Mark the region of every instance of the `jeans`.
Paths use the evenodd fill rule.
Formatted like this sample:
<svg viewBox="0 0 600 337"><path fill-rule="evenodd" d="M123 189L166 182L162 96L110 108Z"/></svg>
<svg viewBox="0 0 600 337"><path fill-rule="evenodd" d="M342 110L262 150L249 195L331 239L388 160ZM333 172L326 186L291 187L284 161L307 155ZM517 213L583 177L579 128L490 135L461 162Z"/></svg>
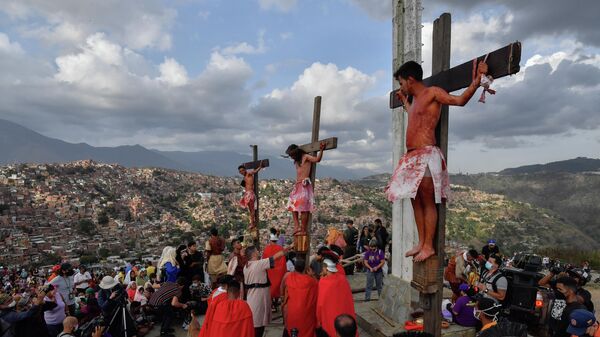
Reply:
<svg viewBox="0 0 600 337"><path fill-rule="evenodd" d="M365 300L368 301L370 300L371 293L373 285L374 280L376 284L376 288L379 296L381 296L383 277L383 273L381 269L380 269L375 272L371 272L370 270L367 270L367 277L365 293Z"/></svg>

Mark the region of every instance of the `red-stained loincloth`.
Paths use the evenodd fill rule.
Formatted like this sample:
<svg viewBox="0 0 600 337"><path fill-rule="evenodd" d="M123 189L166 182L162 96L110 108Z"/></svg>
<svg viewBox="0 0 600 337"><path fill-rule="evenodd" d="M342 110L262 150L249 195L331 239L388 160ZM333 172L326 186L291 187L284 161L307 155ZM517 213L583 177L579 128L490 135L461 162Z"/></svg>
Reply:
<svg viewBox="0 0 600 337"><path fill-rule="evenodd" d="M256 198L254 192L251 190L246 190L242 198L239 202L239 204L243 207L247 208L250 205L255 205Z"/></svg>
<svg viewBox="0 0 600 337"><path fill-rule="evenodd" d="M288 211L297 212L313 212L315 208L314 205L314 196L313 187L309 178L304 180L296 183L289 197L287 207Z"/></svg>
<svg viewBox="0 0 600 337"><path fill-rule="evenodd" d="M391 203L398 199L409 198L415 198L419 186L423 177L426 176L426 172L429 171L434 184L435 199L435 203L441 203L441 199L447 199L450 190L449 183L448 174L445 161L441 150L435 146L428 146L407 152L400 160L385 191L387 198Z"/></svg>

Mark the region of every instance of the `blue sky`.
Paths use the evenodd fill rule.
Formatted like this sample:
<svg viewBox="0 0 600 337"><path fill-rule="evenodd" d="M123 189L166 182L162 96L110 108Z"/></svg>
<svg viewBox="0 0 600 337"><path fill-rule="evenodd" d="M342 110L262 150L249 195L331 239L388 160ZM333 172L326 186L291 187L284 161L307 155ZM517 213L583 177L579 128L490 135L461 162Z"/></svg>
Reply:
<svg viewBox="0 0 600 337"><path fill-rule="evenodd" d="M0 0L0 102L0 116L52 137L99 146L134 144L165 150L231 150L245 153L248 144L258 143L264 153L279 155L289 143L309 140L313 96L323 95L322 136L339 136L339 149L328 154L326 163L375 172L391 172L391 112L387 107L387 94L391 87L391 0L175 0L87 1L77 0ZM423 0L423 65L427 75L430 68L432 20L446 10L453 14L452 66L518 39L523 42L522 73L493 83L499 93L484 105L474 100L464 108L451 108L449 166L452 172L496 171L507 167L573 158L577 156L599 157L600 143L598 108L600 104L600 39L592 13L598 13L598 1L588 0L579 6L539 0L523 3L516 0L499 1ZM566 18L562 14L567 10L574 14Z"/></svg>

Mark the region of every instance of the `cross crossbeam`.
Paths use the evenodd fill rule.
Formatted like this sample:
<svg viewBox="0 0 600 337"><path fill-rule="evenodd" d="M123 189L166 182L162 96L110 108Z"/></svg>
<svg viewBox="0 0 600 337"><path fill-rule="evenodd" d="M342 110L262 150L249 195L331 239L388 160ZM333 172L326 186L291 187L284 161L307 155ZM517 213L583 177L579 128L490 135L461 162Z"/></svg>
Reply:
<svg viewBox="0 0 600 337"><path fill-rule="evenodd" d="M518 73L520 71L521 49L521 43L517 41L492 52L487 55L488 73L495 79ZM447 70L443 71L423 80L425 86L437 86L442 88L448 92L452 92L458 90L468 87L472 81L472 60ZM390 108L394 109L403 106L397 95L399 88L390 93ZM486 58L486 54L477 58L477 62L482 61Z"/></svg>
<svg viewBox="0 0 600 337"><path fill-rule="evenodd" d="M242 165L247 169L257 169L259 166L263 168L269 167L269 160L267 159L263 159L261 160L254 161L250 162L247 162L240 165Z"/></svg>

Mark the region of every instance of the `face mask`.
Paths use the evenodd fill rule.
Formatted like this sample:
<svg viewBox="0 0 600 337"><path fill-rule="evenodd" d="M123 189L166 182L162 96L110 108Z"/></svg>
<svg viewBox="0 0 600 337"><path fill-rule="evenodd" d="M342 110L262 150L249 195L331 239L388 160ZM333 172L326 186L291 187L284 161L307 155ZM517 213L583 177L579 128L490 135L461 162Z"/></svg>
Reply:
<svg viewBox="0 0 600 337"><path fill-rule="evenodd" d="M473 314L475 318L475 319L480 320L480 317L481 311L477 310L475 310L474 309Z"/></svg>
<svg viewBox="0 0 600 337"><path fill-rule="evenodd" d="M493 266L489 261L485 263L485 267L487 270L491 270Z"/></svg>

